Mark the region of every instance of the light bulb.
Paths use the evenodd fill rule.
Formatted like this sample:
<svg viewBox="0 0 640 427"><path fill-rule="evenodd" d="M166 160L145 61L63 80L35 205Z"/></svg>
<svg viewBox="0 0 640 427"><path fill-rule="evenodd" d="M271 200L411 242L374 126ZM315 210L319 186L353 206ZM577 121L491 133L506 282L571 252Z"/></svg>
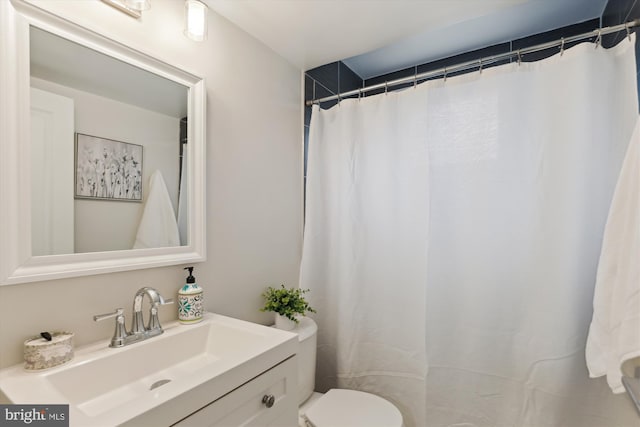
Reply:
<svg viewBox="0 0 640 427"><path fill-rule="evenodd" d="M184 34L189 38L195 41L202 41L207 39L207 21L208 7L203 3L197 0L185 0L185 25Z"/></svg>

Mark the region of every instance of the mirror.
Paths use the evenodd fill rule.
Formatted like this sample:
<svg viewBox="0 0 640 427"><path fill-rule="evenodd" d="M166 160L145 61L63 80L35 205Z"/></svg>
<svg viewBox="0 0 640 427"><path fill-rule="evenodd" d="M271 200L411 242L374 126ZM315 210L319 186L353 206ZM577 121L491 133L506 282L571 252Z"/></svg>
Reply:
<svg viewBox="0 0 640 427"><path fill-rule="evenodd" d="M121 250L144 247L178 246L187 242L186 223L181 237L177 219L185 215L179 209L179 194L186 198L185 185L180 193L181 152L186 140L180 138L181 123L187 123L187 87L30 25L31 148L31 181L32 255L36 256ZM150 177L155 173L164 182L166 191L155 185L151 196ZM151 236L144 236L143 219L155 226Z"/></svg>
<svg viewBox="0 0 640 427"><path fill-rule="evenodd" d="M15 207L2 212L3 247L2 285L176 264L204 260L204 131L205 91L202 79L59 18L28 4L4 2L0 8L2 27L13 29L2 42L3 92L8 94L1 100L3 151L2 205Z"/></svg>

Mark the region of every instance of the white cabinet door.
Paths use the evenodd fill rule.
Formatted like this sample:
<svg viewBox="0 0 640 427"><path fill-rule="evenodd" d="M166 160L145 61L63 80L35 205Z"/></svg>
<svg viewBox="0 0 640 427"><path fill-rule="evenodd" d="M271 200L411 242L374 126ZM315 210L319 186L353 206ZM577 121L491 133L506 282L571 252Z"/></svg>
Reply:
<svg viewBox="0 0 640 427"><path fill-rule="evenodd" d="M295 357L290 358L234 390L174 425L181 427L297 427L297 361ZM269 407L267 403L272 398L273 405Z"/></svg>

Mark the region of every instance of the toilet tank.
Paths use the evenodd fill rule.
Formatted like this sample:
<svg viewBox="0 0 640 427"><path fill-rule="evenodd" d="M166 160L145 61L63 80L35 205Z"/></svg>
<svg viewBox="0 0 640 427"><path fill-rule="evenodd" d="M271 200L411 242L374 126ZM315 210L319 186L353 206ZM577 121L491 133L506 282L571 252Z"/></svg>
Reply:
<svg viewBox="0 0 640 427"><path fill-rule="evenodd" d="M311 319L307 317L302 317L297 327L293 332L297 332L299 341L299 351L297 355L298 363L298 387L299 405L308 399L313 392L315 387L316 356L317 336L317 324Z"/></svg>

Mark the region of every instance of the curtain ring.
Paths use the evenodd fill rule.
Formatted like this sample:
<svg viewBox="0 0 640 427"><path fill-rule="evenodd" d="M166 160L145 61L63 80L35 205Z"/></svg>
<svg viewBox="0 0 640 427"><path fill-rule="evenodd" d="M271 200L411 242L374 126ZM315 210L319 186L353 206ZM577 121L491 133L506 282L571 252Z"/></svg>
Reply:
<svg viewBox="0 0 640 427"><path fill-rule="evenodd" d="M414 89L417 88L417 65L415 66L414 77L414 86L413 84Z"/></svg>
<svg viewBox="0 0 640 427"><path fill-rule="evenodd" d="M564 52L565 41L564 37L562 38L561 39L560 56L562 56Z"/></svg>
<svg viewBox="0 0 640 427"><path fill-rule="evenodd" d="M482 58L480 58L479 61L479 73L482 74Z"/></svg>
<svg viewBox="0 0 640 427"><path fill-rule="evenodd" d="M629 41L631 41L631 34L630 27L630 23L627 23L625 24L627 36Z"/></svg>
<svg viewBox="0 0 640 427"><path fill-rule="evenodd" d="M519 50L518 48L517 55L517 62L518 66L520 66L522 61L521 52L520 48Z"/></svg>
<svg viewBox="0 0 640 427"><path fill-rule="evenodd" d="M385 81L385 95L389 94L388 93L388 83L389 82Z"/></svg>
<svg viewBox="0 0 640 427"><path fill-rule="evenodd" d="M358 91L358 101L362 100L361 99L362 93L362 89L359 88Z"/></svg>
<svg viewBox="0 0 640 427"><path fill-rule="evenodd" d="M598 29L597 32L597 37L595 43L596 44L595 47L597 49L601 42L601 29Z"/></svg>
<svg viewBox="0 0 640 427"><path fill-rule="evenodd" d="M443 83L446 83L447 75L447 68L445 65L444 70L443 79Z"/></svg>

